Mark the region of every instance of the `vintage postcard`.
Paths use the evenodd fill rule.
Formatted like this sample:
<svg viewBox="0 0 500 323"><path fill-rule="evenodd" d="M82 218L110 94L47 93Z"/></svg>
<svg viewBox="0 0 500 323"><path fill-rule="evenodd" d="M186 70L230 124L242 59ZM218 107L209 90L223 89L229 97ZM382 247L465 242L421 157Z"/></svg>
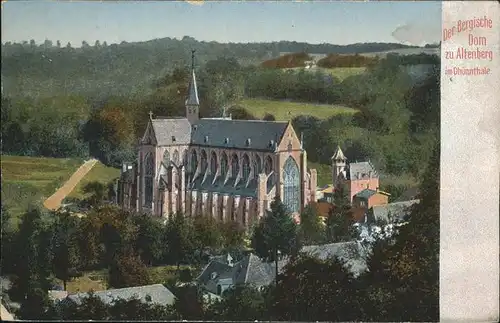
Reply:
<svg viewBox="0 0 500 323"><path fill-rule="evenodd" d="M38 1L2 1L1 142L1 319L6 320L259 321L399 322L416 321L498 321L500 171L499 134L499 2L371 1Z"/></svg>

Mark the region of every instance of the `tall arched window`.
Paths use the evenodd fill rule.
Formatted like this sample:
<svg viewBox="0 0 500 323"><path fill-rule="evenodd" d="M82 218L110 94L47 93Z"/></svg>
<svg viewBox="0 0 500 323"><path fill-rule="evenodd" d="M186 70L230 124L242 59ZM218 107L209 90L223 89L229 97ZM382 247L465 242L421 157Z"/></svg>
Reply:
<svg viewBox="0 0 500 323"><path fill-rule="evenodd" d="M165 166L169 166L170 160L170 154L168 150L165 150L164 154L163 155L163 162Z"/></svg>
<svg viewBox="0 0 500 323"><path fill-rule="evenodd" d="M220 170L221 176L224 180L226 176L228 171L228 158L226 154L227 153L223 153L221 160L221 172Z"/></svg>
<svg viewBox="0 0 500 323"><path fill-rule="evenodd" d="M147 153L144 159L144 163L145 185L145 193L144 191L145 199L145 203L147 207L150 207L152 203L153 199L153 183L155 170L154 155L151 153Z"/></svg>
<svg viewBox="0 0 500 323"><path fill-rule="evenodd" d="M300 206L300 174L298 166L294 159L290 156L286 161L283 170L284 193L283 202L287 208L289 212L299 212Z"/></svg>
<svg viewBox="0 0 500 323"><path fill-rule="evenodd" d="M207 155L205 150L202 150L201 157L201 174L203 174L205 173L208 166L208 160Z"/></svg>
<svg viewBox="0 0 500 323"><path fill-rule="evenodd" d="M193 173L195 173L198 165L197 155L195 150L193 150L191 154L190 167L190 171Z"/></svg>
<svg viewBox="0 0 500 323"><path fill-rule="evenodd" d="M261 158L257 155L256 154L254 161L254 174L257 179L258 177L258 176L262 171L262 163Z"/></svg>
<svg viewBox="0 0 500 323"><path fill-rule="evenodd" d="M239 170L239 162L238 157L235 153L232 157L232 162L231 177L236 178L238 174Z"/></svg>
<svg viewBox="0 0 500 323"><path fill-rule="evenodd" d="M173 154L173 159L172 159L174 163L178 166L180 165L179 153L178 150L175 150Z"/></svg>
<svg viewBox="0 0 500 323"><path fill-rule="evenodd" d="M244 181L247 181L249 177L250 173L250 162L249 158L247 154L246 153L243 157L242 166L242 176Z"/></svg>
<svg viewBox="0 0 500 323"><path fill-rule="evenodd" d="M266 160L265 161L265 174L268 175L270 174L273 169L272 164L272 160L270 156L267 156Z"/></svg>
<svg viewBox="0 0 500 323"><path fill-rule="evenodd" d="M210 165L210 171L212 175L215 175L217 170L217 156L215 152L212 152L211 156Z"/></svg>

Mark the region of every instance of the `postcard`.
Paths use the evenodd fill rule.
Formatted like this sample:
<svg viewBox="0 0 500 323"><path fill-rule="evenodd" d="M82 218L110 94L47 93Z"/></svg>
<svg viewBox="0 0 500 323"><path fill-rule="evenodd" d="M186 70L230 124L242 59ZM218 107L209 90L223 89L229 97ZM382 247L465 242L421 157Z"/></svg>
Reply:
<svg viewBox="0 0 500 323"><path fill-rule="evenodd" d="M411 321L498 322L499 310L499 237L500 181L499 30L500 4L492 1L456 2L414 1L2 1L1 144L1 250L2 320L253 321L404 322Z"/></svg>

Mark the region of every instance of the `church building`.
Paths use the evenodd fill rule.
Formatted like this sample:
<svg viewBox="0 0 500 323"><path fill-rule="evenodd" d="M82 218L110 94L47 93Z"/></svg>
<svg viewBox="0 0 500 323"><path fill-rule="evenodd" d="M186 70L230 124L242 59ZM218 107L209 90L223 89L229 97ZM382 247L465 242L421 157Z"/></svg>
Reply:
<svg viewBox="0 0 500 323"><path fill-rule="evenodd" d="M118 200L122 207L161 217L166 217L179 211L188 216L211 216L221 221L236 221L247 227L258 220L270 206L271 201L278 195L293 216L297 216L310 201L315 201L317 177L316 170L307 168L307 155L302 144L302 139L297 136L290 122L251 120L233 120L229 117L215 118L199 118L199 99L193 62L187 100L185 101L186 117L172 118L154 118L151 113L147 127L140 143L137 159L135 163L124 163L119 183Z"/></svg>

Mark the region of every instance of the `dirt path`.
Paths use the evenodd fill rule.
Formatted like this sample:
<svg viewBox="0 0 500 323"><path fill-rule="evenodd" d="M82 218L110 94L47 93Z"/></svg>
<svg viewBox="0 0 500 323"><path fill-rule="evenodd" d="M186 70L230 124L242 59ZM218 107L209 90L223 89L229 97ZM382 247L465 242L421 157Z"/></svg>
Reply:
<svg viewBox="0 0 500 323"><path fill-rule="evenodd" d="M69 179L65 184L61 187L51 196L45 200L44 205L47 209L53 210L57 210L61 205L61 203L66 196L71 193L76 186L80 181L93 167L97 163L97 159L91 159L82 164L79 168Z"/></svg>

